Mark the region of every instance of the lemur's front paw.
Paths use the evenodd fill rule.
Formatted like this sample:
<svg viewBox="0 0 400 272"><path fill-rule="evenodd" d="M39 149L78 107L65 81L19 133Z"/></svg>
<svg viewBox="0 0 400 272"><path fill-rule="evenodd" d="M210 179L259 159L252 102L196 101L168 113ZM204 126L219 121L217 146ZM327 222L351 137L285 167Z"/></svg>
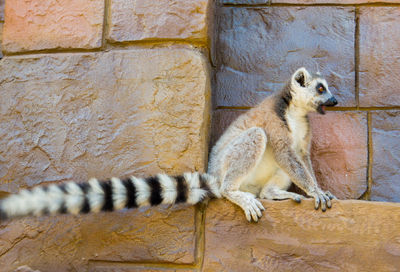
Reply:
<svg viewBox="0 0 400 272"><path fill-rule="evenodd" d="M337 199L337 197L336 197L329 191L325 191L325 195L326 195L332 200L333 199Z"/></svg>
<svg viewBox="0 0 400 272"><path fill-rule="evenodd" d="M241 206L245 213L246 218L250 223L252 219L253 221L258 222L258 220L262 215L262 211L266 210L265 209L261 203L261 202L256 199L253 195L249 194L244 200L245 200Z"/></svg>
<svg viewBox="0 0 400 272"><path fill-rule="evenodd" d="M323 192L322 190L318 189L317 190L310 192L309 195L315 199L315 209L318 210L320 206L323 212L325 212L327 208L331 208L332 206L331 199L335 198L329 191L327 192Z"/></svg>

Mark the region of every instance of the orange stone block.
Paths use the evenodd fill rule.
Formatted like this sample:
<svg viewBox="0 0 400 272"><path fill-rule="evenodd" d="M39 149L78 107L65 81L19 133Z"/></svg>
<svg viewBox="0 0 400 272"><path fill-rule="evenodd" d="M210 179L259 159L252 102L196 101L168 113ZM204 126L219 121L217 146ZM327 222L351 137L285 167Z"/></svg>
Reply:
<svg viewBox="0 0 400 272"><path fill-rule="evenodd" d="M5 23L3 37L3 51L11 53L51 49L89 49L101 47L102 42L102 37L104 10L104 0L62 0L58 1L48 0L7 0L5 7Z"/></svg>

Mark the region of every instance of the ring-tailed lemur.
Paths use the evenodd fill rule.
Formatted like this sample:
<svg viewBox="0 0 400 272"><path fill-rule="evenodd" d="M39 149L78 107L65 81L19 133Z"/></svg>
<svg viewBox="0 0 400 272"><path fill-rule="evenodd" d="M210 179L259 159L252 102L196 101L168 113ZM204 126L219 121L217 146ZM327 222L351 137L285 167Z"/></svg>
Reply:
<svg viewBox="0 0 400 272"><path fill-rule="evenodd" d="M36 187L31 190L23 190L19 193L3 199L0 203L0 218L12 218L30 215L69 213L73 214L115 210L150 205L184 203L195 204L206 198L216 198L225 197L242 208L248 220L258 221L264 206L255 198L274 199L292 199L300 203L303 196L287 191L292 181L315 200L315 208L324 210L331 207L332 194L321 190L318 185L312 167L310 157L310 142L311 134L307 114L316 111L324 115L326 106L334 106L338 103L329 90L327 82L318 74L313 76L303 67L296 71L283 89L279 92L266 98L263 102L234 121L217 142L211 152L207 174L187 173L181 176L172 177L162 174L143 179L132 177L121 180L117 178L101 182L93 178L86 183L77 183L73 182Z"/></svg>

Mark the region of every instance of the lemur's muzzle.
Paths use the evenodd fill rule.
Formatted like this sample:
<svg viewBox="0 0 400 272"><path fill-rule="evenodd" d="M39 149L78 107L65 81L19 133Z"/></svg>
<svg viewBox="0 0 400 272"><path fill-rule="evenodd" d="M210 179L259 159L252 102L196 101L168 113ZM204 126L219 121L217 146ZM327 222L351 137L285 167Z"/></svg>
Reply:
<svg viewBox="0 0 400 272"><path fill-rule="evenodd" d="M332 96L332 97L328 99L325 103L320 104L317 109L317 111L321 114L325 114L325 107L332 107L338 104L338 102L335 97Z"/></svg>
<svg viewBox="0 0 400 272"><path fill-rule="evenodd" d="M332 97L328 99L325 103L322 104L322 106L326 106L330 107L334 106L338 104L338 102L334 96L332 96Z"/></svg>

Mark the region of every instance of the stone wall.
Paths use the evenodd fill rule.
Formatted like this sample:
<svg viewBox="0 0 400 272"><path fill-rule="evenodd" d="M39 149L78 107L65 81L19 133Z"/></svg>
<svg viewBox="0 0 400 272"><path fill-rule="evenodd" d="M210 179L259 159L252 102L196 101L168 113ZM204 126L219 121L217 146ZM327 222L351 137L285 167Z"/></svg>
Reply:
<svg viewBox="0 0 400 272"><path fill-rule="evenodd" d="M304 65L312 70L318 69L326 76L341 105L324 116L312 115L313 134L313 162L321 185L344 199L398 201L400 197L399 170L399 104L397 87L399 66L399 5L395 1L329 0L223 0L219 1L205 0L7 0L3 17L4 0L0 0L0 33L5 20L1 45L4 55L0 62L0 195L37 185L73 180L83 181L92 176L100 178L134 175L145 176L161 172L205 171L209 147L236 116L279 88L296 68ZM263 201L266 211L258 224L247 222L239 208L226 200L217 200L208 205L147 208L105 214L32 218L0 223L0 271L12 271L24 265L38 271L301 271L394 271L399 267L400 239L398 234L400 204L351 200L334 201L334 208L325 213L313 211L311 199L299 205L289 201ZM210 133L210 113L213 105L213 122ZM211 106L211 84L214 102Z"/></svg>
<svg viewBox="0 0 400 272"><path fill-rule="evenodd" d="M2 44L4 57L0 62L0 173L0 189L3 194L38 185L72 180L84 181L93 176L103 179L113 176L147 176L161 172L176 174L186 171L206 171L211 98L209 49L212 2L205 0L80 0L76 1L28 0L7 0L5 4L5 20ZM0 225L0 271L10 271L25 265L40 271L159 271L195 271L200 265L202 211L197 207L179 206L175 208L161 207L83 217L66 216L20 220L8 224L4 222ZM4 13L0 12L1 27Z"/></svg>

